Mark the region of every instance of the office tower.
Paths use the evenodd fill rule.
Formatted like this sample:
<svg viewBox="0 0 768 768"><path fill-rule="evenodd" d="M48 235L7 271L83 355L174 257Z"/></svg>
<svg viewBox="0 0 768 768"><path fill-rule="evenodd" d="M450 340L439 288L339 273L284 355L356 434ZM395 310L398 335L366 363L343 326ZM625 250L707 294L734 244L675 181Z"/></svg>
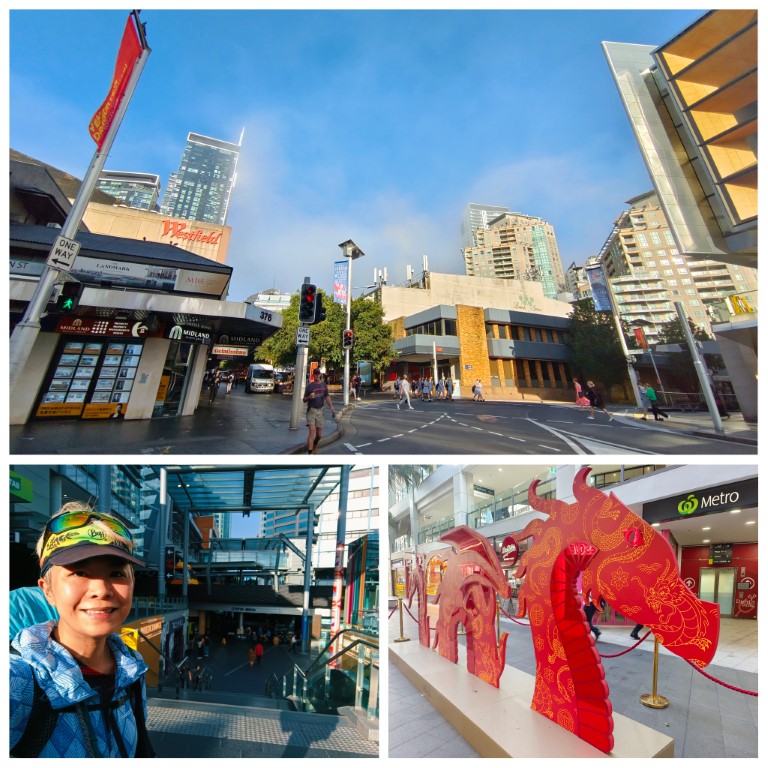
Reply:
<svg viewBox="0 0 768 768"><path fill-rule="evenodd" d="M161 207L161 213L166 216L224 225L227 217L232 192L236 177L236 169L241 143L235 144L194 133L189 133L179 169L170 176Z"/></svg>
<svg viewBox="0 0 768 768"><path fill-rule="evenodd" d="M146 173L110 171L104 170L100 174L96 185L98 189L122 201L129 207L144 210L157 210L157 203L160 192L160 179L158 175Z"/></svg>
<svg viewBox="0 0 768 768"><path fill-rule="evenodd" d="M545 296L554 299L565 290L565 279L553 227L543 219L518 213L506 212L489 221L487 228L477 228L474 232L475 246L463 248L467 276L487 277L518 280L530 280L542 283Z"/></svg>
<svg viewBox="0 0 768 768"><path fill-rule="evenodd" d="M465 210L462 226L462 239L464 248L470 248L476 245L475 234L476 230L481 229L487 229L490 221L496 218L501 214L509 212L508 208L500 206L493 206L470 203Z"/></svg>

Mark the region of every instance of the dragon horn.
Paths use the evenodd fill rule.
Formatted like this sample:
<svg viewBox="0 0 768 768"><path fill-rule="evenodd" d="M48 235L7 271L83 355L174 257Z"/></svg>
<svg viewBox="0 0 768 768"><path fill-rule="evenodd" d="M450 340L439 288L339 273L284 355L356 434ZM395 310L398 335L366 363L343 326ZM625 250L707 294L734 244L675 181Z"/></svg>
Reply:
<svg viewBox="0 0 768 768"><path fill-rule="evenodd" d="M574 495L579 503L585 504L597 497L604 497L601 492L587 483L586 479L591 471L591 467L583 467L577 474L574 479L573 486Z"/></svg>
<svg viewBox="0 0 768 768"><path fill-rule="evenodd" d="M540 482L539 480L534 480L529 487L528 494L528 503L534 509L550 516L550 518L555 519L559 511L569 506L562 501L543 499L536 494L536 490Z"/></svg>

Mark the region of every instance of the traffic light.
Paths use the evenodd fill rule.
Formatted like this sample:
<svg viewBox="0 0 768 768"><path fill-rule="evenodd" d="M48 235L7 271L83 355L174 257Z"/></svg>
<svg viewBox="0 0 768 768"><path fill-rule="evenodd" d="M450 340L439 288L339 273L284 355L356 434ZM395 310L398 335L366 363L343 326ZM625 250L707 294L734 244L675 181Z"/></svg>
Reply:
<svg viewBox="0 0 768 768"><path fill-rule="evenodd" d="M78 305L84 286L81 282L69 281L63 284L59 295L56 302L56 306L58 310L64 313L73 312Z"/></svg>
<svg viewBox="0 0 768 768"><path fill-rule="evenodd" d="M316 308L314 320L313 319L312 324L316 324L321 322L326 319L326 310L323 306L322 301L322 294L318 292L316 296Z"/></svg>
<svg viewBox="0 0 768 768"><path fill-rule="evenodd" d="M354 336L353 331L349 329L345 329L343 332L343 344L342 342L343 349L352 349L354 342Z"/></svg>
<svg viewBox="0 0 768 768"><path fill-rule="evenodd" d="M299 312L299 322L312 325L315 321L317 302L316 286L314 284L306 283L302 285Z"/></svg>

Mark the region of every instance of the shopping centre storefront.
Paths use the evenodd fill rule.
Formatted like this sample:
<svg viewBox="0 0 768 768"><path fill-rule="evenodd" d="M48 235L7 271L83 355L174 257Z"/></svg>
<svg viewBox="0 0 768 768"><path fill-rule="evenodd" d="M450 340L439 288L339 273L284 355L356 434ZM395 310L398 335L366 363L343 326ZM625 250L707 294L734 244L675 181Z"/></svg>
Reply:
<svg viewBox="0 0 768 768"><path fill-rule="evenodd" d="M40 322L40 330L10 399L10 424L23 424L32 419L83 419L106 418L146 419L155 417L189 415L196 409L209 356L218 347L231 354L246 354L281 327L281 316L240 302L225 301L233 269L170 245L82 232L76 236L81 248L69 275L84 285L75 307L66 313L56 309L55 291ZM58 230L50 227L12 224L10 228L10 293L11 329L19 322L33 294Z"/></svg>

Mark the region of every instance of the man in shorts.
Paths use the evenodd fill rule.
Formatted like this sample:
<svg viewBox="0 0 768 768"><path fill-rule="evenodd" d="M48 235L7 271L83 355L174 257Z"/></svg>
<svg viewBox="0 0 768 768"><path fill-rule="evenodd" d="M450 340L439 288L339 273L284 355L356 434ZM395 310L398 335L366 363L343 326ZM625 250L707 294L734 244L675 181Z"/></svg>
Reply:
<svg viewBox="0 0 768 768"><path fill-rule="evenodd" d="M309 431L308 435L307 454L313 454L322 436L323 414L324 402L328 404L334 417L336 413L331 400L328 388L321 373L316 368L313 382L307 385L303 398L303 402L307 403L307 423Z"/></svg>

